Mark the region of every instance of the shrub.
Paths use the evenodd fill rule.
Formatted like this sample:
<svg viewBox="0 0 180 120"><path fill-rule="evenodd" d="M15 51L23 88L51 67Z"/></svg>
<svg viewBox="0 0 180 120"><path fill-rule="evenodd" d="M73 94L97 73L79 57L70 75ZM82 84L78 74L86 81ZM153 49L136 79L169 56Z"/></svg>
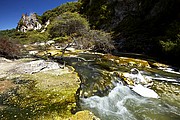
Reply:
<svg viewBox="0 0 180 120"><path fill-rule="evenodd" d="M170 54L173 55L174 53L174 56L178 56L180 52L180 35L178 35L179 37L174 41L166 40L168 41L160 41L160 43L162 46L163 50L166 54Z"/></svg>
<svg viewBox="0 0 180 120"><path fill-rule="evenodd" d="M109 52L114 49L114 46L112 42L111 35L110 33L107 33L103 31L97 30L91 30L89 31L85 34L84 34L81 36L77 38L76 43L78 43L79 47L79 48L83 49L87 49L90 48L94 51L103 52Z"/></svg>
<svg viewBox="0 0 180 120"><path fill-rule="evenodd" d="M28 37L29 43L42 42L49 40L48 39L48 34L46 32L42 33L35 31L29 31L28 33Z"/></svg>
<svg viewBox="0 0 180 120"><path fill-rule="evenodd" d="M11 58L16 58L20 56L21 54L21 52L20 45L16 44L15 41L11 40L10 38L0 37L0 55L4 57Z"/></svg>
<svg viewBox="0 0 180 120"><path fill-rule="evenodd" d="M94 40L94 44L95 44L93 49L97 51L108 52L114 49L114 46L112 42L112 38L110 33L107 33L103 31L95 30L91 30L91 33Z"/></svg>
<svg viewBox="0 0 180 120"><path fill-rule="evenodd" d="M27 37L28 39L28 34L23 32L17 31L16 29L13 29L9 30L4 30L0 31L0 36L4 37L13 38L11 39L15 40L19 42L17 43L26 44L28 41Z"/></svg>

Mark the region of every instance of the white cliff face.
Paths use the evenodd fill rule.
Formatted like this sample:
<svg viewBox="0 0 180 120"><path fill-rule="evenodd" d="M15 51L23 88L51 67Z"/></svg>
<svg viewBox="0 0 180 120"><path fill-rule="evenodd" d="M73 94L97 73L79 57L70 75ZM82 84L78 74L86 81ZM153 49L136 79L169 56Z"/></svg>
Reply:
<svg viewBox="0 0 180 120"><path fill-rule="evenodd" d="M50 24L50 20L48 20L45 24L45 28L48 28L46 27Z"/></svg>
<svg viewBox="0 0 180 120"><path fill-rule="evenodd" d="M23 14L21 19L19 23L17 28L18 28L19 31L23 32L27 32L29 30L38 30L42 28L42 26L39 22L37 18L36 14L33 13L28 16L27 14Z"/></svg>
<svg viewBox="0 0 180 120"><path fill-rule="evenodd" d="M45 32L47 27L50 23L50 20L48 20L45 24L44 28L41 32L41 33Z"/></svg>

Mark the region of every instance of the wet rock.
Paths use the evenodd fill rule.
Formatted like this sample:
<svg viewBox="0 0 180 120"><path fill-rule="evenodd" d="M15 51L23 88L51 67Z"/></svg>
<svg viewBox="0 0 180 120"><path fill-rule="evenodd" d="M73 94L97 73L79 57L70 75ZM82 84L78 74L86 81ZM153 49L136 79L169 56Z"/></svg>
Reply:
<svg viewBox="0 0 180 120"><path fill-rule="evenodd" d="M141 84L147 87L149 86L153 86L151 85L153 84L151 79L149 79L142 75L138 69L134 68L133 67L130 71L130 73L120 73L119 77L123 79L121 80L124 80L128 85L133 86L136 84Z"/></svg>

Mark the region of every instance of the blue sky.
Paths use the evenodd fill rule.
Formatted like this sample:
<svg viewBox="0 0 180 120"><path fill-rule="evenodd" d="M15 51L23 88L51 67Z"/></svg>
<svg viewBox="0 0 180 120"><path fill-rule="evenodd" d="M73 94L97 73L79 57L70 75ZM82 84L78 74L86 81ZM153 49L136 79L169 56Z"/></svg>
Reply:
<svg viewBox="0 0 180 120"><path fill-rule="evenodd" d="M0 30L4 30L9 29L16 28L17 24L21 17L24 12L24 14L27 13L27 14L34 13L38 13L36 14L41 15L46 11L52 9L64 3L69 2L76 1L78 0L0 0Z"/></svg>

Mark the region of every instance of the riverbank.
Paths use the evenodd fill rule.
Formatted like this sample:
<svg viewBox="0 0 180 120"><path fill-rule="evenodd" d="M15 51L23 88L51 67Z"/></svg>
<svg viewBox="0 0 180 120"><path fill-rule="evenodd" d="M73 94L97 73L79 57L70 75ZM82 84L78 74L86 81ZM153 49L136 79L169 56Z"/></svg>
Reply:
<svg viewBox="0 0 180 120"><path fill-rule="evenodd" d="M5 58L0 58L0 64L1 68L0 75L0 109L1 119L34 119L38 118L47 119L64 119L68 118L72 120L76 120L79 115L82 119L88 117L92 119L94 118L93 114L88 111L83 112L83 111L77 114L72 115L77 112L77 107L76 103L78 99L76 95L77 90L80 86L80 80L78 75L71 66L66 66L62 67L58 63L51 61L47 61L40 59L30 58L14 60L10 60ZM87 116L82 117L81 113Z"/></svg>

